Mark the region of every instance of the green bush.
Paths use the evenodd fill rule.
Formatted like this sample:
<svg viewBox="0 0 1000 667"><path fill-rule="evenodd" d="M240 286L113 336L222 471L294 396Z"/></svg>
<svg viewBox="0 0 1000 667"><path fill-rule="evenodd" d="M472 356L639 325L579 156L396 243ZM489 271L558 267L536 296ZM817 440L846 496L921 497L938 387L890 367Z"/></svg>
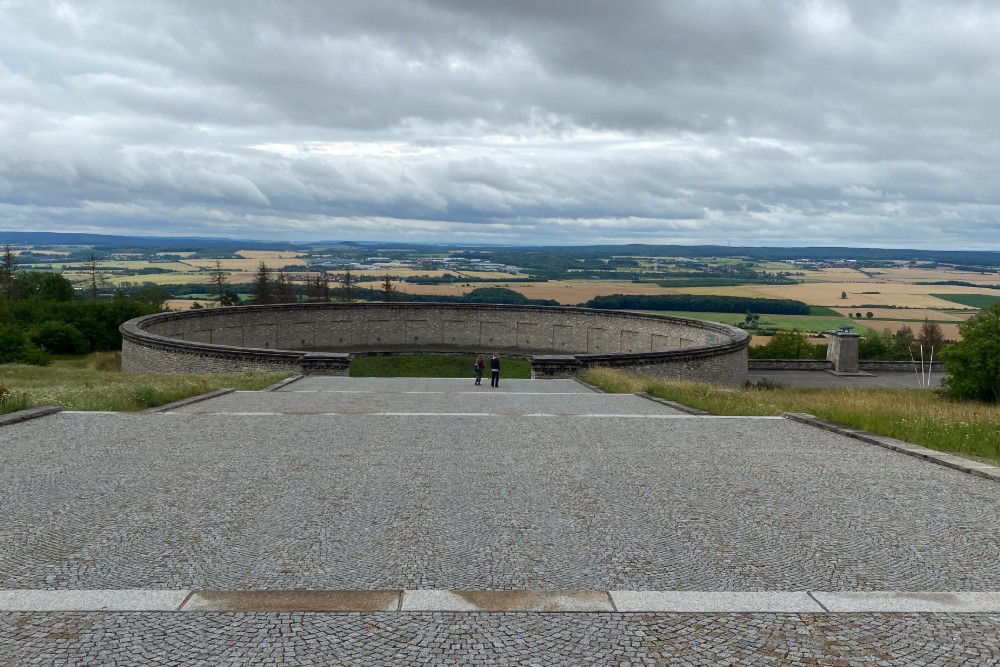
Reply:
<svg viewBox="0 0 1000 667"><path fill-rule="evenodd" d="M767 344L750 348L749 353L750 358L757 359L826 359L826 344L812 344L805 334L797 330L778 330Z"/></svg>
<svg viewBox="0 0 1000 667"><path fill-rule="evenodd" d="M51 362L51 357L44 351L34 346L23 331L11 325L0 325L0 363L19 363L43 366Z"/></svg>
<svg viewBox="0 0 1000 667"><path fill-rule="evenodd" d="M996 303L981 311L958 326L962 340L945 348L941 354L949 374L943 383L946 392L950 397L1000 403L1000 303Z"/></svg>
<svg viewBox="0 0 1000 667"><path fill-rule="evenodd" d="M48 352L54 354L85 354L91 351L89 342L75 326L63 322L49 321L34 328L30 334L30 338L33 343L43 348Z"/></svg>

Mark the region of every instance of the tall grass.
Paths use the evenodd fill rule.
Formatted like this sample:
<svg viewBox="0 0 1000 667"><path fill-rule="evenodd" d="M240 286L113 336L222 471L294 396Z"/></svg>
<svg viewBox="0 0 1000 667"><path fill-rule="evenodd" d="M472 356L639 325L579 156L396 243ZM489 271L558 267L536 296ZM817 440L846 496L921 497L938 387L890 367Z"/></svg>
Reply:
<svg viewBox="0 0 1000 667"><path fill-rule="evenodd" d="M224 388L255 390L267 387L288 374L250 373L219 375L125 374L120 372L120 354L104 352L79 357L58 359L49 366L42 367L13 364L0 365L0 386L9 391L9 396L0 402L0 414L42 405L58 406L68 410L107 411L135 411L157 406L217 389Z"/></svg>
<svg viewBox="0 0 1000 667"><path fill-rule="evenodd" d="M848 388L825 389L774 387L733 389L707 384L657 378L607 369L597 369L587 373L584 378L610 392L621 393L646 392L718 415L778 415L784 412L805 412L850 426L942 451L952 452L1000 463L1000 405L950 400L936 393L920 389Z"/></svg>

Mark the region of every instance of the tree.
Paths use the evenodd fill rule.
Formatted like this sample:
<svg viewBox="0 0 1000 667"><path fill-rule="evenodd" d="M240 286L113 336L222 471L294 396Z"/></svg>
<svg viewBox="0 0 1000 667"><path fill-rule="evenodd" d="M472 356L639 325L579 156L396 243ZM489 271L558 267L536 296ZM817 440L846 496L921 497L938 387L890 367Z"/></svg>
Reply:
<svg viewBox="0 0 1000 667"><path fill-rule="evenodd" d="M134 298L138 301L148 305L158 311L163 310L170 295L163 287L155 283L147 282L138 288L134 293Z"/></svg>
<svg viewBox="0 0 1000 667"><path fill-rule="evenodd" d="M273 302L273 296L271 276L271 271L262 260L255 274L252 289L252 302L255 304L269 304Z"/></svg>
<svg viewBox="0 0 1000 667"><path fill-rule="evenodd" d="M867 319L873 319L874 315L873 312L869 311L865 313L865 315Z"/></svg>
<svg viewBox="0 0 1000 667"><path fill-rule="evenodd" d="M275 286L275 295L274 300L278 303L294 303L298 301L294 290L294 285L286 275L283 270L279 270Z"/></svg>
<svg viewBox="0 0 1000 667"><path fill-rule="evenodd" d="M340 300L346 302L351 302L354 298L354 292L355 280L348 269L341 278Z"/></svg>
<svg viewBox="0 0 1000 667"><path fill-rule="evenodd" d="M10 300L17 299L15 280L16 266L16 259L13 250L10 245L4 245L2 260L0 258L0 296Z"/></svg>
<svg viewBox="0 0 1000 667"><path fill-rule="evenodd" d="M72 283L60 275L52 272L42 271L21 271L16 276L16 290L18 297L23 299L36 298L43 300L64 302L74 300L76 296Z"/></svg>
<svg viewBox="0 0 1000 667"><path fill-rule="evenodd" d="M847 295L846 291L842 291L841 297L839 298L843 299L847 299Z"/></svg>
<svg viewBox="0 0 1000 667"><path fill-rule="evenodd" d="M825 357L826 351L825 346L811 343L805 334L797 330L779 330L766 345L750 349L750 353L753 358L772 359L812 359Z"/></svg>
<svg viewBox="0 0 1000 667"><path fill-rule="evenodd" d="M959 325L961 340L948 346L941 354L949 374L943 383L947 394L955 398L972 399L1000 403L1000 303L994 303Z"/></svg>
<svg viewBox="0 0 1000 667"><path fill-rule="evenodd" d="M923 323L917 336L917 341L929 354L930 350L940 351L944 343L944 337L942 329L940 325L925 318Z"/></svg>
<svg viewBox="0 0 1000 667"><path fill-rule="evenodd" d="M222 302L227 290L227 276L226 271L221 267L221 263L218 259L215 261L215 265L211 273L211 283L214 287L214 292L218 297L221 306Z"/></svg>
<svg viewBox="0 0 1000 667"><path fill-rule="evenodd" d="M238 306L242 303L239 295L232 290L227 288L220 298L220 306Z"/></svg>
<svg viewBox="0 0 1000 667"><path fill-rule="evenodd" d="M94 253L91 253L86 265L90 278L89 292L91 300L97 300L100 290L106 288L109 284L109 275L99 269L98 261Z"/></svg>
<svg viewBox="0 0 1000 667"><path fill-rule="evenodd" d="M383 280L382 287L382 300L386 302L390 302L394 300L397 294L397 287L392 283L390 274L386 274Z"/></svg>

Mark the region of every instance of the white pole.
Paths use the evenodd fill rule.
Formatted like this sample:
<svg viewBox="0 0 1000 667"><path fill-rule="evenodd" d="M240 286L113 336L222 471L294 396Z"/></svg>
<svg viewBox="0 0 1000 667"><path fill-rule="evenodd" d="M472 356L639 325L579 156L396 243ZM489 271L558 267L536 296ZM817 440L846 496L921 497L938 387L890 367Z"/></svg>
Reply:
<svg viewBox="0 0 1000 667"><path fill-rule="evenodd" d="M911 362L913 366L915 374L916 375L918 376L918 383L922 382L921 381L917 370L917 365L916 361L912 352L912 347L909 347L909 351L911 358Z"/></svg>
<svg viewBox="0 0 1000 667"><path fill-rule="evenodd" d="M921 388L925 388L924 369L924 363L923 344L920 347L920 384Z"/></svg>
<svg viewBox="0 0 1000 667"><path fill-rule="evenodd" d="M927 386L929 389L930 384L932 369L934 353L934 348L932 345L930 348L930 360L928 365L927 382Z"/></svg>

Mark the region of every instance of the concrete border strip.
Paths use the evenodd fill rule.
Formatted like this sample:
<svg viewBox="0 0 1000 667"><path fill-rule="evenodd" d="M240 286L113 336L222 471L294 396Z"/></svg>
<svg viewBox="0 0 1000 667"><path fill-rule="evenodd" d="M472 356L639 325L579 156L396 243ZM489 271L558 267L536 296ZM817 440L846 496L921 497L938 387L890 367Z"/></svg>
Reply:
<svg viewBox="0 0 1000 667"><path fill-rule="evenodd" d="M781 417L815 427L921 459L967 473L1000 482L1000 466L980 462L949 453L941 452L903 441L843 425L805 413L783 413Z"/></svg>
<svg viewBox="0 0 1000 667"><path fill-rule="evenodd" d="M41 406L0 415L0 427L23 422L55 414L63 411L61 407L51 406Z"/></svg>
<svg viewBox="0 0 1000 667"><path fill-rule="evenodd" d="M138 612L153 611L178 611L191 592L187 590L143 590L139 589L117 590L0 590L0 612L59 612L104 611Z"/></svg>
<svg viewBox="0 0 1000 667"><path fill-rule="evenodd" d="M144 413L157 413L168 412L178 408L214 398L234 392L234 389L226 388L215 390L195 396L190 397L141 411Z"/></svg>
<svg viewBox="0 0 1000 667"><path fill-rule="evenodd" d="M1000 592L910 591L624 591L594 590L165 590L132 589L118 590L49 590L17 589L0 591L0 612L230 612L402 613L413 612L486 613L689 613L712 614L734 613L841 614L900 613L1000 613Z"/></svg>
<svg viewBox="0 0 1000 667"><path fill-rule="evenodd" d="M277 391L301 379L306 376L300 374L294 375L279 381L261 390L261 391L268 392Z"/></svg>
<svg viewBox="0 0 1000 667"><path fill-rule="evenodd" d="M687 414L697 416L710 416L709 412L698 409L670 400L660 398L646 392L638 392L634 395L663 405Z"/></svg>

